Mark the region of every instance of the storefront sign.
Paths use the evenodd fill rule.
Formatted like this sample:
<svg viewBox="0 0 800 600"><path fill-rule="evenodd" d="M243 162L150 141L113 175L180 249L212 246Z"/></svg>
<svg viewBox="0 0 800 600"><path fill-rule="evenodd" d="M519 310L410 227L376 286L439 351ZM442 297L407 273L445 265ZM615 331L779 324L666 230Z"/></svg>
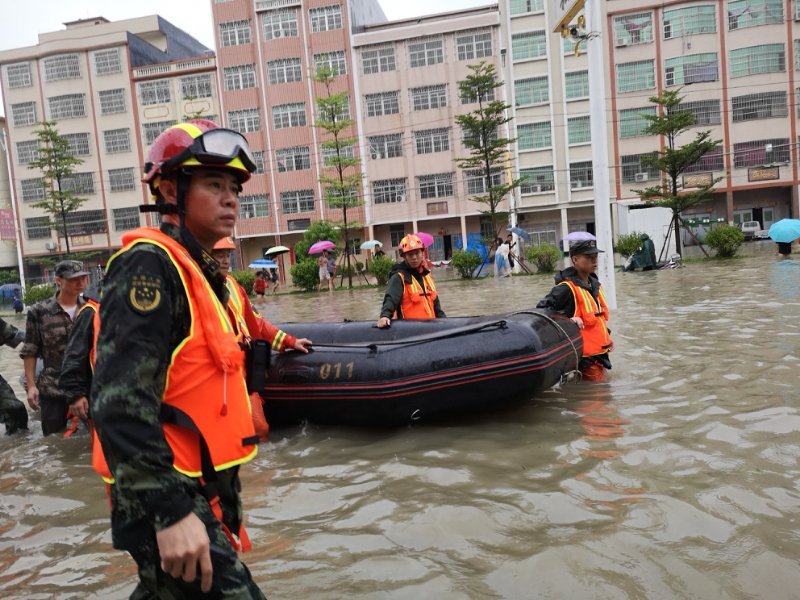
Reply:
<svg viewBox="0 0 800 600"><path fill-rule="evenodd" d="M748 181L753 182L780 179L780 167L776 166L772 166L770 167L756 167L748 169Z"/></svg>
<svg viewBox="0 0 800 600"><path fill-rule="evenodd" d="M89 234L87 235L71 236L70 240L71 246L88 246L92 245L92 235Z"/></svg>
<svg viewBox="0 0 800 600"><path fill-rule="evenodd" d="M707 187L713 185L713 177L712 173L708 172L706 173L696 173L685 175L683 177L683 188L694 188Z"/></svg>

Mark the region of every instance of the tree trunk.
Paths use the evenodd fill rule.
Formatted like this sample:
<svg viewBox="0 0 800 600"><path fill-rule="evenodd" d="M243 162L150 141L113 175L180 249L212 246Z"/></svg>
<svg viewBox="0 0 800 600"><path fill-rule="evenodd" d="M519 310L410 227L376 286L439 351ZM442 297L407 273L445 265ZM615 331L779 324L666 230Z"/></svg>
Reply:
<svg viewBox="0 0 800 600"><path fill-rule="evenodd" d="M680 222L678 213L674 211L673 216L672 225L674 230L676 249L677 253L682 257L682 246L680 236Z"/></svg>

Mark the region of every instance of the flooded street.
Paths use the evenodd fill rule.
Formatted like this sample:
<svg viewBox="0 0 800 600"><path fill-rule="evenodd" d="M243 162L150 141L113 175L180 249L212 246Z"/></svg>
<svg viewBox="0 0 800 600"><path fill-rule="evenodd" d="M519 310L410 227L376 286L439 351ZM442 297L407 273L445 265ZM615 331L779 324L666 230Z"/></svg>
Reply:
<svg viewBox="0 0 800 600"><path fill-rule="evenodd" d="M322 598L460 599L487 598L800 598L800 410L800 257L776 263L771 242L741 260L692 263L671 271L617 274L618 309L612 313L613 371L607 384L569 384L497 413L460 417L444 425L375 430L308 426L276 430L243 472L243 497L253 550L243 557L269 599ZM108 507L102 482L90 468L88 439L42 439L38 417L27 435L0 438L0 597L5 598L127 598L136 581L133 561L110 545ZM551 288L551 278L533 276L475 282L446 281L439 285L443 308L450 316L484 314L532 307ZM264 316L275 322L377 318L383 290L269 297ZM15 350L0 350L0 368L21 398L22 363Z"/></svg>

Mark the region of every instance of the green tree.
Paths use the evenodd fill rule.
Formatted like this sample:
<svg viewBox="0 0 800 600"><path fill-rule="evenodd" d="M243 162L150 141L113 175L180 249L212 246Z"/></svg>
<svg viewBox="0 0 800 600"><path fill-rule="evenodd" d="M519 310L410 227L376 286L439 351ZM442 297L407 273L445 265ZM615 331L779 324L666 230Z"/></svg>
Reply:
<svg viewBox="0 0 800 600"><path fill-rule="evenodd" d="M483 193L472 195L471 200L485 205L487 209L479 211L488 217L495 237L500 234L500 227L507 221L509 212L499 210L500 204L505 200L507 195L521 184L521 179L512 180L508 169L509 179L503 183L502 173L508 162L509 146L517 140L500 137L500 129L510 121L508 114L509 105L495 98L495 90L503 85L503 81L498 81L495 67L483 61L476 65L467 65L471 72L465 79L458 82L460 95L464 99L477 102L478 106L474 111L461 115L456 115L455 120L462 127L464 143L470 153L469 157L455 159L459 169L480 172L483 180Z"/></svg>
<svg viewBox="0 0 800 600"><path fill-rule="evenodd" d="M665 144L663 149L652 154L642 157L641 163L663 173L662 182L658 185L635 191L647 205L669 208L672 212L672 226L674 230L676 250L682 256L680 229L684 225L680 215L684 211L701 203L709 197L709 192L722 177L713 179L706 185L686 190L680 181L681 175L707 153L720 144L721 140L711 138L711 131L698 131L693 140L683 145L678 146L678 137L694 125L694 117L691 111L680 108L683 98L678 90L666 90L659 96L650 97L649 101L659 107L659 113L655 115L643 115L649 123L645 130L646 134L663 136Z"/></svg>
<svg viewBox="0 0 800 600"><path fill-rule="evenodd" d="M348 223L348 209L359 207L362 203L360 192L361 186L360 160L354 156L355 139L347 133L354 123L348 116L348 96L346 92L333 92L333 85L337 72L329 66L321 66L316 71L314 79L325 87L327 96L317 98L318 115L316 126L325 132L321 146L326 155L322 167L326 169L319 179L324 188L326 201L329 208L338 209L342 212L342 230L345 250L345 269L348 279L348 287L353 288L351 261L352 250L349 238L352 231L360 228L356 223Z"/></svg>
<svg viewBox="0 0 800 600"><path fill-rule="evenodd" d="M77 196L75 192L75 166L82 164L82 160L74 156L70 150L68 141L58 133L55 121L42 121L34 132L39 144L36 159L29 164L27 168L39 170L42 175L42 181L45 191L45 199L32 204L33 207L43 209L48 215L50 228L56 230L64 237L66 248L66 256L70 258L69 232L67 222L67 215L77 210L86 200Z"/></svg>

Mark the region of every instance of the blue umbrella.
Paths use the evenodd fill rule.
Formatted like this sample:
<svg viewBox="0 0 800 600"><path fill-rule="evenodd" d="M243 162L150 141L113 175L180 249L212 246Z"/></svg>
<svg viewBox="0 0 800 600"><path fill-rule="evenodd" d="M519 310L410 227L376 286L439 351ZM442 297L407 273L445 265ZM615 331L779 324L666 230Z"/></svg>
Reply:
<svg viewBox="0 0 800 600"><path fill-rule="evenodd" d="M278 268L278 264L273 261L265 259L257 259L248 265L248 268L255 269Z"/></svg>
<svg viewBox="0 0 800 600"><path fill-rule="evenodd" d="M506 230L520 237L529 243L531 241L531 237L529 233L523 229L516 227L508 227Z"/></svg>
<svg viewBox="0 0 800 600"><path fill-rule="evenodd" d="M788 243L792 242L800 237L800 219L792 219L786 218L776 222L769 228L769 237L776 242L784 243Z"/></svg>

